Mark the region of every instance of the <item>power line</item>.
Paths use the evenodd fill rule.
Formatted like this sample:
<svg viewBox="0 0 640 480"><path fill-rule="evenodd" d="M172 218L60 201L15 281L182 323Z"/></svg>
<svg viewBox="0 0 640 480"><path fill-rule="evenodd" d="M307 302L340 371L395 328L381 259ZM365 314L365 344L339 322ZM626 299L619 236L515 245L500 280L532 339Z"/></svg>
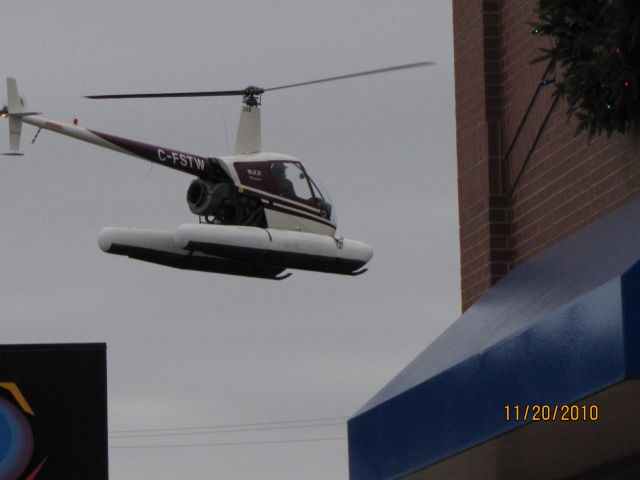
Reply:
<svg viewBox="0 0 640 480"><path fill-rule="evenodd" d="M273 425L255 428L247 428L213 429L204 429L200 430L201 427L193 427L199 429L196 431L172 431L165 433L153 432L155 433L138 433L134 431L120 432L113 432L108 436L115 439L138 438L146 438L172 436L182 436L205 435L228 433L237 433L263 431L276 430L299 429L338 426L346 425L344 421L341 422L323 423L304 425L289 425L277 426Z"/></svg>
<svg viewBox="0 0 640 480"><path fill-rule="evenodd" d="M255 423L233 424L225 424L202 426L180 427L158 428L127 430L113 430L108 433L113 434L134 434L152 432L175 432L191 430L211 430L231 428L252 427L272 426L279 425L285 425L303 423L332 422L339 421L343 422L349 417L324 417L326 418L303 419L283 421L259 422Z"/></svg>
<svg viewBox="0 0 640 480"><path fill-rule="evenodd" d="M276 444L299 443L321 442L328 441L345 440L348 438L343 436L341 437L307 438L300 439L284 440L247 441L229 442L202 443L186 444L170 444L146 445L109 446L109 449L147 449L170 448L187 448L213 446L230 446Z"/></svg>

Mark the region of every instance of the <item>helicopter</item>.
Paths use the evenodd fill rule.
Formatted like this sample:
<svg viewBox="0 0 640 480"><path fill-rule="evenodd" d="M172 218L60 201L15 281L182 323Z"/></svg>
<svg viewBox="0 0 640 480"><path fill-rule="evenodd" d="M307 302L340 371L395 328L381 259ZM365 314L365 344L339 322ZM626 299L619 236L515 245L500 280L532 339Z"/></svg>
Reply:
<svg viewBox="0 0 640 480"><path fill-rule="evenodd" d="M317 179L311 177L300 160L290 155L261 151L261 115L262 95L267 92L430 65L433 62L423 61L268 88L250 86L243 89L188 92L91 95L84 98L101 99L236 96L242 97L241 111L233 155L206 156L145 143L80 127L75 120L70 124L42 117L39 112L27 111L14 78L7 78L7 105L0 110L0 116L9 119L10 151L4 155L20 155L20 141L23 123L37 127L36 138L42 129L74 138L195 176L187 189L186 198L190 211L198 217L198 223L183 224L173 231L118 227L103 227L98 236L98 245L104 252L180 269L280 280L290 276L285 270L296 269L355 276L368 271L364 267L373 256L373 249L365 242L335 237L337 222L335 208L328 192Z"/></svg>

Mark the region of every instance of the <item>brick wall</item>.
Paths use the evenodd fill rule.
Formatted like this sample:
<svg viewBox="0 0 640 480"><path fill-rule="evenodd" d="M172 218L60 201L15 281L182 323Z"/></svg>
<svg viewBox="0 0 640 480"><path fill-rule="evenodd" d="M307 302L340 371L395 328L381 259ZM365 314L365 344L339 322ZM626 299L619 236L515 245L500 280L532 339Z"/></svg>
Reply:
<svg viewBox="0 0 640 480"><path fill-rule="evenodd" d="M462 302L464 310L510 269L524 262L549 246L640 194L640 142L638 133L594 138L590 143L585 135L575 136L576 125L574 121L567 122L566 105L562 100L554 102L553 85L539 86L543 78L553 79L553 74L546 74L547 62L531 63L541 53L539 48L548 46L548 38L531 35L531 27L528 23L536 20L535 10L536 0L453 0L459 206Z"/></svg>

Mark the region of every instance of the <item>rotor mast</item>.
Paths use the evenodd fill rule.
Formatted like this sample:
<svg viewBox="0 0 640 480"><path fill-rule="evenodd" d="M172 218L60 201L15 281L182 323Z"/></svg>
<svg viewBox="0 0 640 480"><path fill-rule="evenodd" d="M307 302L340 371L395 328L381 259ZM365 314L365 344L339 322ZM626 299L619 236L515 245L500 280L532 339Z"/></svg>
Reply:
<svg viewBox="0 0 640 480"><path fill-rule="evenodd" d="M256 153L261 151L261 120L260 113L261 95L264 90L260 88L251 86L244 89L243 101L234 151L234 155Z"/></svg>

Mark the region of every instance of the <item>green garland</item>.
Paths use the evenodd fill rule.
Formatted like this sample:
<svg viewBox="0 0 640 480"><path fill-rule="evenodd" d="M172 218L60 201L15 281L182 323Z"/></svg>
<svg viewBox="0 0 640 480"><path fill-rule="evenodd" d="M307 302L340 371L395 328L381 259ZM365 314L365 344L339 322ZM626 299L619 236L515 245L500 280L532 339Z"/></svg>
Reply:
<svg viewBox="0 0 640 480"><path fill-rule="evenodd" d="M556 82L556 94L565 97L569 106L567 116L575 114L579 122L578 131L586 130L591 137L604 131L609 135L615 131L624 133L640 120L640 0L540 0L537 11L541 22L534 25L533 33L551 38L551 48L543 49L544 54L539 60L548 59L554 67L560 66L559 72L561 79Z"/></svg>

